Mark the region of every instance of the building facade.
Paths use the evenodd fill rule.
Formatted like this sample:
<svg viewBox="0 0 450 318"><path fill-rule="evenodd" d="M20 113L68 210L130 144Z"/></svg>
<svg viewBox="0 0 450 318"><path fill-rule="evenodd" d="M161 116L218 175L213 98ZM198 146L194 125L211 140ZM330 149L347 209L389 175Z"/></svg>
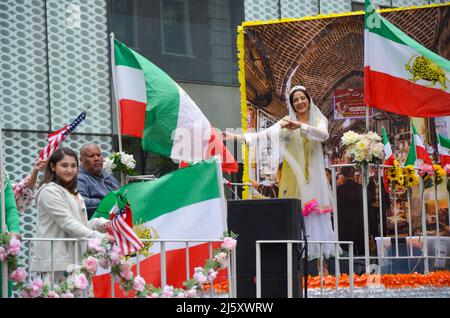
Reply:
<svg viewBox="0 0 450 318"><path fill-rule="evenodd" d="M4 167L12 181L18 181L30 173L37 154L46 144L46 137L49 132L59 129L70 122L83 110L87 110L87 118L67 140L64 145L78 151L83 144L89 142L98 143L106 155L117 148L117 126L112 97L109 58L109 33L114 31L116 38L145 56L175 79L197 103L213 126L223 129L231 127L241 127L240 98L237 75L236 27L246 20L263 20L363 10L363 2L347 0L171 0L2 0L0 4L0 120L3 131ZM170 162L157 156L141 153L139 139L124 138L125 150L134 153L138 161L138 171L143 174L161 174L171 169ZM399 7L445 2L437 0L384 0L374 2L384 7ZM26 237L35 235L36 209L32 207L22 215L22 229Z"/></svg>

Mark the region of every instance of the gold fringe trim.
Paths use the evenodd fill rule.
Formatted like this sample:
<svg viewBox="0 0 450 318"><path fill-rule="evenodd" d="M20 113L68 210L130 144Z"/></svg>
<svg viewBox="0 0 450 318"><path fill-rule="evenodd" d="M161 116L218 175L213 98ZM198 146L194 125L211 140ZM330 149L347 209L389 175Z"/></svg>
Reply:
<svg viewBox="0 0 450 318"><path fill-rule="evenodd" d="M272 19L265 21L260 20L254 21L244 21L241 26L243 27L252 26L266 25L283 23L288 22L294 22L315 20L326 19L340 17L354 16L358 15L362 15L366 12L362 11L356 11L352 12L334 13L325 14L321 14L313 16L307 16L299 18L290 18ZM377 12L382 13L401 11L431 8L449 6L450 2L442 4L432 4L428 5L414 6L395 8L377 10Z"/></svg>
<svg viewBox="0 0 450 318"><path fill-rule="evenodd" d="M239 64L238 79L240 84L241 106L241 123L243 132L247 132L247 123L248 113L246 95L245 70L245 60L244 53L245 55L244 38L244 30L243 26L239 26L238 29L237 47L238 53L238 66ZM247 145L243 144L242 143L242 154L244 166L242 181L244 183L249 183L248 151ZM242 199L247 199L249 196L248 190L249 192L248 185L243 187Z"/></svg>

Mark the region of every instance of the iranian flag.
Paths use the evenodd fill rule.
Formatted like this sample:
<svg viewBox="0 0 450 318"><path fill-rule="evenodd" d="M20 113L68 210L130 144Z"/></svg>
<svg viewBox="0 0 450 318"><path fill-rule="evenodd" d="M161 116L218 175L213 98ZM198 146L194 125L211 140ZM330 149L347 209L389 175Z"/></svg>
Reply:
<svg viewBox="0 0 450 318"><path fill-rule="evenodd" d="M385 158L384 159L384 165L393 165L395 159L394 155L392 151L391 145L388 138L387 133L384 127L382 127L382 134L384 149ZM389 183L387 173L387 169L383 169L383 180L384 186L386 191L389 192Z"/></svg>
<svg viewBox="0 0 450 318"><path fill-rule="evenodd" d="M198 162L218 154L221 158L223 171L228 173L238 171L238 166L236 160L226 148L215 130L196 104L184 90L168 75L148 60L119 41L114 39L112 43L112 59L113 81L117 99L120 107L121 134L142 138L142 149L179 161Z"/></svg>
<svg viewBox="0 0 450 318"><path fill-rule="evenodd" d="M383 18L376 12L374 7L369 0L366 0L365 22L364 67L364 101L366 105L398 114L416 117L434 117L450 115L450 61L427 49L408 36L391 23Z"/></svg>
<svg viewBox="0 0 450 318"><path fill-rule="evenodd" d="M386 131L384 127L382 127L382 135L384 148L385 158L384 165L393 165L395 158L393 154L392 150Z"/></svg>
<svg viewBox="0 0 450 318"><path fill-rule="evenodd" d="M153 181L130 183L119 189L120 194L127 191L127 198L133 213L134 224L133 229L142 239L142 233L151 234L152 239L175 239L220 240L226 228L225 204L220 165L212 158L200 163L173 172ZM182 288L182 282L188 280L186 260L186 242L165 242L166 284ZM140 263L140 274L146 281L157 287L161 285L161 243L150 245L145 245L141 250ZM189 247L189 279L193 276L195 267L204 266L207 259L211 258L209 252L209 243L199 242L190 242ZM93 277L94 292L96 297L111 297L110 273L105 273ZM108 212L115 203L116 192L112 192L103 199L93 217L109 217ZM227 279L227 272L222 269L214 282L220 282ZM124 295L116 283L115 292L116 297L131 297L135 294ZM212 248L220 247L220 243L213 243ZM136 273L135 264L132 272Z"/></svg>
<svg viewBox="0 0 450 318"><path fill-rule="evenodd" d="M450 164L450 139L438 134L436 134L437 136L439 158L442 166L445 166L446 164Z"/></svg>
<svg viewBox="0 0 450 318"><path fill-rule="evenodd" d="M413 135L411 139L410 149L406 160L405 165L412 165L416 166L417 160L422 160L424 163L432 165L432 161L420 137L417 133L415 126L411 123L413 131Z"/></svg>

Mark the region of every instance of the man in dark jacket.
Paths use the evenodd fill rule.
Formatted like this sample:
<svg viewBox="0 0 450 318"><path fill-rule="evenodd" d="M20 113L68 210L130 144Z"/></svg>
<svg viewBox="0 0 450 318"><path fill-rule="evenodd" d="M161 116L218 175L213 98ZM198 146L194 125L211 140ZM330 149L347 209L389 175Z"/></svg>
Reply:
<svg viewBox="0 0 450 318"><path fill-rule="evenodd" d="M337 186L337 198L339 238L340 241L354 241L354 255L364 255L365 251L364 246L364 234L363 211L363 198L361 185L356 183L353 178L354 167L342 167L341 172L345 178L344 184ZM343 245L343 249L347 250L349 245Z"/></svg>
<svg viewBox="0 0 450 318"><path fill-rule="evenodd" d="M99 147L95 144L90 143L82 146L80 150L80 161L81 165L78 172L78 191L84 198L89 218L89 220L97 208L101 200L110 192L120 188L120 184L113 175L106 172L103 168L103 156Z"/></svg>

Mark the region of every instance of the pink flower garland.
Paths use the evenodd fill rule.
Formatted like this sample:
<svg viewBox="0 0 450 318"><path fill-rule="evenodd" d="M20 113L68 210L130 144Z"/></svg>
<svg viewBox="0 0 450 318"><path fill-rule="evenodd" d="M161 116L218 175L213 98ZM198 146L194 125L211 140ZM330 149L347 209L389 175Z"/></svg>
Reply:
<svg viewBox="0 0 450 318"><path fill-rule="evenodd" d="M166 285L162 288L157 288L147 284L141 276L134 276L131 263L122 259L120 248L115 244L111 246L108 242L94 239L88 241L87 250L83 256L82 266L75 266L69 277L60 282L60 286L53 290L38 277L33 277L27 285L26 280L27 272L19 266L17 257L20 253L21 242L15 237L2 233L0 248L0 260L8 261L11 279L15 282L15 287L24 298L73 298L77 295L81 295L81 291L86 290L92 280L92 276L97 272L98 267L107 268L111 265L111 272L118 280L121 288L126 292L134 290L137 297L153 298L158 297L167 298L171 297L182 298L198 297L198 292L202 290L203 284L212 283L217 276L219 270L227 267L229 253L235 249L237 244L236 235L232 233L224 233L224 238L220 248L215 250L213 258L207 261L204 267L197 267L192 279L183 283L187 288L181 289Z"/></svg>

